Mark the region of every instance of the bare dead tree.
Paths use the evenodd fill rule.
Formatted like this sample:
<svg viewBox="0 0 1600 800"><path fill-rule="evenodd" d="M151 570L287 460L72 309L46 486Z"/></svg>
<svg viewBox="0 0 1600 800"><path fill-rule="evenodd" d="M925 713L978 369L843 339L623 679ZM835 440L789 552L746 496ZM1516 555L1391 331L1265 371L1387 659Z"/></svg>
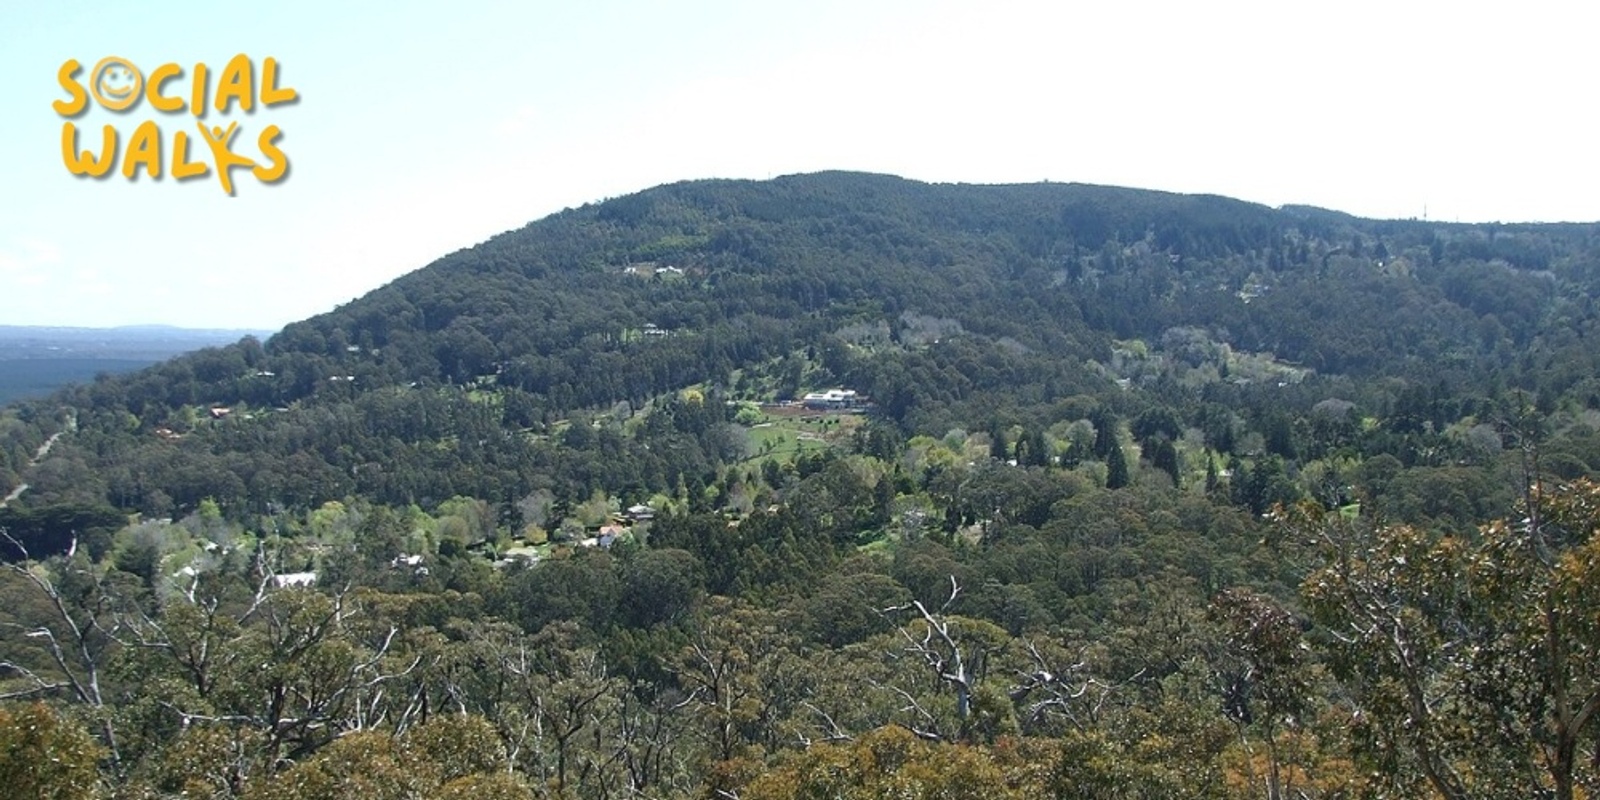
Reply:
<svg viewBox="0 0 1600 800"><path fill-rule="evenodd" d="M1025 644L1034 668L1031 672L1018 670L1016 682L1007 694L1014 703L1026 703L1026 720L1035 723L1050 715L1059 715L1079 730L1088 730L1100 724L1106 704L1124 687L1140 679L1144 673L1144 668L1121 681L1107 682L1089 673L1088 661L1081 652L1074 663L1059 668L1052 666L1031 640Z"/></svg>
<svg viewBox="0 0 1600 800"><path fill-rule="evenodd" d="M22 678L26 686L0 694L0 699L30 697L64 693L92 709L115 770L120 770L121 759L115 729L108 714L101 680L111 648L120 644L121 618L98 576L86 570L85 574L94 588L84 608L73 608L56 583L29 554L25 546L7 530L0 529L0 537L22 555L22 560L5 564L5 569L37 589L46 599L51 612L50 619L28 624L8 622L7 626L20 630L25 638L39 642L57 674L49 677L10 661L0 663L0 670ZM70 570L72 562L63 562Z"/></svg>
<svg viewBox="0 0 1600 800"><path fill-rule="evenodd" d="M981 676L984 654L982 649L960 644L952 621L947 613L960 595L961 587L952 574L949 594L937 612L932 612L918 599L908 604L881 609L880 614L891 615L912 612L923 623L917 633L904 624L897 630L905 644L903 652L921 661L933 674L938 682L954 691L956 698L956 711L961 733L965 735L971 715L972 697ZM908 702L902 710L915 712L922 719L931 722L935 719L914 697L899 687L888 687ZM925 729L909 728L919 737L932 739L943 738L930 726Z"/></svg>

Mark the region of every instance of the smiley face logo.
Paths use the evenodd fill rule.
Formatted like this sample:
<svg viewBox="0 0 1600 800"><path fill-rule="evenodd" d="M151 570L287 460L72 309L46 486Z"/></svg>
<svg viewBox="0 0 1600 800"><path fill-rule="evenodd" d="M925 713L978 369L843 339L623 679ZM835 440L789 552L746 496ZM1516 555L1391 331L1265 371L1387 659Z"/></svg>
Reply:
<svg viewBox="0 0 1600 800"><path fill-rule="evenodd" d="M143 77L139 70L128 60L118 57L106 57L99 61L91 74L90 86L98 102L107 109L113 111L122 111L132 106L139 98L143 83Z"/></svg>

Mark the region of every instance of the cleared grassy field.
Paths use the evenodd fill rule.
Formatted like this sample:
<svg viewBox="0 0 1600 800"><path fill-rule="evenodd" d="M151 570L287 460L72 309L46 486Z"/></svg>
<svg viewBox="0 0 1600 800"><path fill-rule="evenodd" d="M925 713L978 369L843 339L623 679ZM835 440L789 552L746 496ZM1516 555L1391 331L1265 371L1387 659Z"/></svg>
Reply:
<svg viewBox="0 0 1600 800"><path fill-rule="evenodd" d="M799 455L847 442L854 431L864 420L859 415L841 414L822 414L764 413L748 430L747 461L764 461L770 457L782 464L792 463Z"/></svg>

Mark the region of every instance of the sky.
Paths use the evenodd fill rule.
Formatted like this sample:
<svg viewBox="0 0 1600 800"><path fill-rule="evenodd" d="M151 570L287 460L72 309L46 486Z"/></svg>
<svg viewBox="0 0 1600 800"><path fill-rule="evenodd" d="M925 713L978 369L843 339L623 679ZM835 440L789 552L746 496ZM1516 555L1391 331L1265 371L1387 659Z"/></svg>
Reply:
<svg viewBox="0 0 1600 800"><path fill-rule="evenodd" d="M1600 51L1589 42L1600 12L1575 3L1290 2L937 2L808 0L804 2L311 2L268 0L261 3L3 3L0 16L0 324L99 326L151 324L272 330L338 306L447 254L561 210L684 179L765 177L833 169L879 172L938 183L1084 182L1229 196L1270 205L1311 204L1371 217L1472 221L1600 221L1600 169L1593 106ZM168 62L184 70L163 92L186 99L202 62L214 93L228 62L245 53L259 83L269 56L295 102L195 116L155 110L147 100L116 114L90 99L82 115L64 118L52 104L71 99L57 75L69 58L83 65L74 80L86 88L100 59L120 56L146 76ZM238 124L232 151L271 164L257 138L272 125L289 171L273 183L232 169L233 196L210 174L181 182L170 175L176 132L187 132L190 161L213 164L198 126ZM66 123L77 126L79 150L98 150L106 124L119 134L117 171L99 180L71 174L61 151ZM162 177L123 177L123 151L146 120L160 129Z"/></svg>

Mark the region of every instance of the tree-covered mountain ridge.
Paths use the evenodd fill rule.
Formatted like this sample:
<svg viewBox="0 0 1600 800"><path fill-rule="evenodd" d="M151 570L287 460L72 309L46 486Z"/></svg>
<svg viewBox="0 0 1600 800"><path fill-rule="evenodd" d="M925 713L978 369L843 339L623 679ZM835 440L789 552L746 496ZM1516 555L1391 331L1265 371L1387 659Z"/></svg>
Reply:
<svg viewBox="0 0 1600 800"><path fill-rule="evenodd" d="M544 431L577 410L605 410L622 401L637 409L666 392L706 383L736 394L738 376L773 397L798 393L800 379L848 384L871 396L904 433L942 434L954 427L987 427L998 408L1009 418L1064 397L1101 394L1112 382L1243 383L1311 373L1360 383L1327 391L1358 402L1382 380L1384 403L1426 384L1429 394L1522 388L1551 401L1593 373L1581 338L1591 319L1597 259L1594 224L1478 225L1366 220L1303 206L1274 209L1230 199L1073 184L933 185L880 175L826 173L757 181L710 180L673 184L559 213L438 260L331 312L289 326L262 345L253 340L189 355L123 380L108 380L61 395L29 414L41 423L8 448L11 485L64 403L106 435L187 433L207 407L242 405L262 412L251 436L259 445L287 435L276 422L322 433L329 424L356 425L401 447L505 428ZM213 464L201 470L215 477L188 488L106 486L113 503L127 507L155 488L190 510L204 497L311 505L355 491L398 500L441 500L457 491L503 497L529 480L460 469L463 484L430 491L359 477L362 466L387 460L381 450L325 447L291 493L251 489L254 472ZM427 403L452 401L406 388L489 384L496 402L428 418ZM247 451L254 444L213 439L208 455ZM304 451L304 431L277 447ZM330 422L353 408L357 418Z"/></svg>
<svg viewBox="0 0 1600 800"><path fill-rule="evenodd" d="M1419 300L1444 300L1438 314L1500 315L1524 341L1544 320L1553 277L1589 282L1591 225L1453 225L1412 221L1366 221L1303 206L1277 210L1223 198L1068 184L1001 186L933 185L874 175L827 173L767 181L701 181L675 184L558 214L445 258L329 315L308 321L328 346L300 326L290 326L279 343L285 351L336 353L340 343L382 348L398 329L459 335L463 358L434 363L422 353L408 352L412 378L471 377L488 351L471 334L485 335L503 359L547 355L598 334L615 343L624 331L648 325L694 333L754 316L787 321L897 321L906 313L953 318L975 332L1046 348L1070 339L1083 352L1105 355L1106 336L1154 336L1177 323L1227 329L1239 348L1270 350L1324 372L1359 371L1374 357L1355 342L1311 343L1317 332L1278 331L1271 314L1319 288L1396 292L1415 282L1434 290ZM585 303L560 327L524 330L543 302L537 293L579 291ZM1297 291L1251 314L1250 301L1282 284ZM1454 264L1469 272L1498 267L1505 275L1443 277ZM682 269L690 281L626 281L627 275L673 276ZM1434 343L1416 340L1402 349L1408 356ZM1312 307L1296 323L1322 317ZM1343 324L1336 314L1327 314L1326 327Z"/></svg>
<svg viewBox="0 0 1600 800"><path fill-rule="evenodd" d="M593 355L626 351L627 333L650 326L716 340L712 347L770 346L769 335L831 335L848 323L888 323L893 337L921 316L955 321L974 335L1105 361L1113 338L1156 338L1175 326L1203 326L1243 350L1264 351L1324 373L1374 374L1408 358L1474 358L1484 338L1500 334L1521 345L1550 323L1559 280L1581 293L1591 282L1593 225L1452 225L1413 221L1366 221L1311 208L1273 209L1223 198L1068 184L1004 186L931 185L882 176L833 173L767 181L703 181L670 185L556 215L443 259L345 307L286 330L268 350L338 356L341 346L389 347L407 379L467 380L497 364L512 368L512 380L542 395ZM600 371L617 385L573 388L578 396L557 406L634 399L645 376L629 363ZM1367 293L1389 296L1388 314L1360 302ZM419 348L406 340L418 332L443 337ZM1342 308L1353 304L1365 318L1356 326Z"/></svg>

